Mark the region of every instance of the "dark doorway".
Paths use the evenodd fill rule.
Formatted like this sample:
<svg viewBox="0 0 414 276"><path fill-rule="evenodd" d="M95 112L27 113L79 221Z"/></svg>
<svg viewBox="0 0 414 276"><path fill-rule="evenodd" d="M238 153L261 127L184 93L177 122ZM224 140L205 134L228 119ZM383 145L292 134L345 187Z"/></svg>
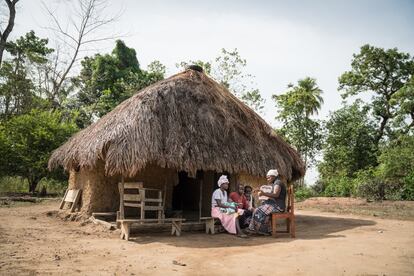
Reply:
<svg viewBox="0 0 414 276"><path fill-rule="evenodd" d="M196 178L192 178L188 176L188 172L182 171L178 172L179 182L173 189L172 207L174 212L181 212L183 217L187 220L198 220L199 216L199 212L200 206L199 207L200 197L200 181L202 178L202 172L197 172Z"/></svg>

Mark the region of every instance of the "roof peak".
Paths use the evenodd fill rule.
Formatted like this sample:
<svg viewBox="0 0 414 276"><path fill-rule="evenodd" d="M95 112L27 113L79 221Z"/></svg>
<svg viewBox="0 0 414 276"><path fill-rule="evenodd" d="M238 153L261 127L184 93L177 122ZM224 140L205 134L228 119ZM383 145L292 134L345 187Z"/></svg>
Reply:
<svg viewBox="0 0 414 276"><path fill-rule="evenodd" d="M186 66L188 67L185 69L190 70L192 70L197 71L203 73L204 73L204 71L202 67L198 65L193 64L193 65Z"/></svg>

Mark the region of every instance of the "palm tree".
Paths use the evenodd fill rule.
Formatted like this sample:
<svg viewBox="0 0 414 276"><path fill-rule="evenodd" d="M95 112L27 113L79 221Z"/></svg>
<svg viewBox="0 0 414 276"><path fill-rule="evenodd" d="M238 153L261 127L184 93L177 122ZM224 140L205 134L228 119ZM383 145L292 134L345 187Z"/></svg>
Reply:
<svg viewBox="0 0 414 276"><path fill-rule="evenodd" d="M314 78L306 77L306 78L299 80L297 85L294 89L297 94L298 98L298 104L302 104L304 113L308 117L313 114L317 114L321 107L323 103L323 99L321 95L323 91L318 87Z"/></svg>
<svg viewBox="0 0 414 276"><path fill-rule="evenodd" d="M307 77L298 81L297 85L289 84L286 92L280 95L273 95L273 99L275 100L280 112L277 118L286 124L293 121L294 129L293 138L291 142L297 149L304 158L305 166L308 166L308 161L309 153L312 149L309 141L313 139L309 135L309 126L312 122L310 115L317 114L323 104L322 91L317 85L316 80L313 78ZM298 185L303 186L304 184L303 179L300 179Z"/></svg>

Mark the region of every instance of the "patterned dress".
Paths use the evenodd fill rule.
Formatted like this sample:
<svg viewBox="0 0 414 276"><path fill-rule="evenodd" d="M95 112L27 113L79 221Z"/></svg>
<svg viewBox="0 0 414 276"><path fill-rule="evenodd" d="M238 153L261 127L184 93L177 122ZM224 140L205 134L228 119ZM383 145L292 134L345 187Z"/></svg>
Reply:
<svg viewBox="0 0 414 276"><path fill-rule="evenodd" d="M270 214L276 212L283 212L285 208L286 188L284 184L278 179L272 184L272 191L274 191L276 186L280 186L280 193L278 199L270 198L264 201L261 206L259 206L254 212L251 221L249 225L249 230L258 232L267 233L271 232L270 218Z"/></svg>

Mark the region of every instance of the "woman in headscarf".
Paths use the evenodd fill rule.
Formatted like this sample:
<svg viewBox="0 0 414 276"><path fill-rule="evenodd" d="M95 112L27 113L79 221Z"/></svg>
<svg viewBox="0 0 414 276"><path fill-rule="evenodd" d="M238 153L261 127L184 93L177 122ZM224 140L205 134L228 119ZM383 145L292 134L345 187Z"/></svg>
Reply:
<svg viewBox="0 0 414 276"><path fill-rule="evenodd" d="M219 188L214 191L212 197L212 207L211 216L220 219L222 225L226 230L228 232L232 234L236 234L240 237L246 237L246 235L241 231L238 218L238 215L244 211L237 209L237 203L231 202L228 201L227 191L229 183L226 175L222 175L218 180L218 184Z"/></svg>
<svg viewBox="0 0 414 276"><path fill-rule="evenodd" d="M270 235L271 230L270 219L270 214L274 212L282 212L285 210L286 186L282 178L276 169L272 169L274 170L269 170L266 177L268 185L263 185L258 193L260 199L264 200L261 206L255 209L253 216L248 229L249 233L256 233L264 235Z"/></svg>

